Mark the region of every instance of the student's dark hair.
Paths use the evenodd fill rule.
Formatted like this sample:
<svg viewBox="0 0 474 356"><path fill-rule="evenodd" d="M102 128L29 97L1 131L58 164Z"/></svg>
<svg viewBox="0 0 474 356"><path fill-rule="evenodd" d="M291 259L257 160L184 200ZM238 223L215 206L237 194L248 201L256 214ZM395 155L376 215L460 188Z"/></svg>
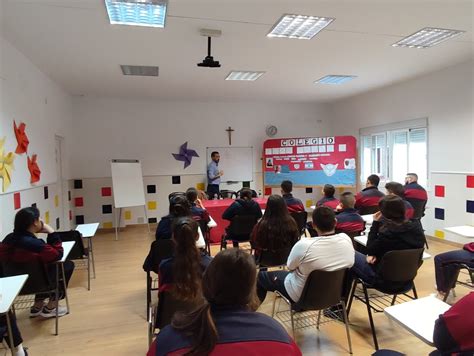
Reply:
<svg viewBox="0 0 474 356"><path fill-rule="evenodd" d="M405 205L403 201L399 196L391 195L387 195L379 201L379 207L382 214L384 218L392 222L397 223L403 223L405 220Z"/></svg>
<svg viewBox="0 0 474 356"><path fill-rule="evenodd" d="M385 188L388 192L396 195L402 198L404 198L404 186L401 184L397 182L388 182L387 184L386 182Z"/></svg>
<svg viewBox="0 0 474 356"><path fill-rule="evenodd" d="M329 198L334 197L335 191L335 187L333 185L329 184L325 184L323 188L323 190L325 197Z"/></svg>
<svg viewBox="0 0 474 356"><path fill-rule="evenodd" d="M186 192L186 196L187 200L191 203L195 202L198 196L198 192L196 188L190 187L192 188L188 188Z"/></svg>
<svg viewBox="0 0 474 356"><path fill-rule="evenodd" d="M170 202L169 210L169 214L173 216L174 218L179 217L190 216L191 214L191 206L186 197L182 195L178 195L178 196L173 197Z"/></svg>
<svg viewBox="0 0 474 356"><path fill-rule="evenodd" d="M192 338L192 343L187 355L207 355L213 350L218 340L217 328L210 307L235 306L246 307L255 311L258 305L255 292L256 282L256 268L253 256L240 249L227 249L217 254L207 268L202 278L202 289L205 300L204 304L190 313L176 313L172 321L171 326Z"/></svg>
<svg viewBox="0 0 474 356"><path fill-rule="evenodd" d="M414 177L417 182L418 178L418 175L415 173L408 173L405 175L413 177L413 179Z"/></svg>
<svg viewBox="0 0 474 356"><path fill-rule="evenodd" d="M252 190L249 188L244 188L240 190L240 198L246 200L251 200L252 198Z"/></svg>
<svg viewBox="0 0 474 356"><path fill-rule="evenodd" d="M320 206L315 209L312 214L312 220L314 225L322 232L329 232L334 230L336 224L334 211L330 208L325 206Z"/></svg>
<svg viewBox="0 0 474 356"><path fill-rule="evenodd" d="M350 208L354 208L355 204L355 197L353 193L351 192L343 192L340 196L340 203L341 203L343 208L347 209Z"/></svg>
<svg viewBox="0 0 474 356"><path fill-rule="evenodd" d="M283 180L281 184L281 189L286 193L291 193L293 188L293 183L289 180Z"/></svg>
<svg viewBox="0 0 474 356"><path fill-rule="evenodd" d="M370 175L367 179L373 186L378 187L380 180L379 176L374 174Z"/></svg>
<svg viewBox="0 0 474 356"><path fill-rule="evenodd" d="M292 247L297 242L299 235L298 227L295 221L289 213L284 199L279 195L271 195L268 199L264 215L262 219L257 225L256 238L256 243L259 248L271 251L276 251L288 247Z"/></svg>
<svg viewBox="0 0 474 356"><path fill-rule="evenodd" d="M33 225L34 221L40 218L40 214L39 210L35 207L27 207L18 211L15 216L14 225L14 232L25 232Z"/></svg>
<svg viewBox="0 0 474 356"><path fill-rule="evenodd" d="M220 153L218 151L214 151L211 153L211 157L213 157L218 154Z"/></svg>
<svg viewBox="0 0 474 356"><path fill-rule="evenodd" d="M196 301L201 295L201 258L200 253L196 245L196 237L198 234L198 223L190 217L182 217L175 219L173 226L173 239L175 243L174 257L172 263L173 283L172 292L179 300Z"/></svg>

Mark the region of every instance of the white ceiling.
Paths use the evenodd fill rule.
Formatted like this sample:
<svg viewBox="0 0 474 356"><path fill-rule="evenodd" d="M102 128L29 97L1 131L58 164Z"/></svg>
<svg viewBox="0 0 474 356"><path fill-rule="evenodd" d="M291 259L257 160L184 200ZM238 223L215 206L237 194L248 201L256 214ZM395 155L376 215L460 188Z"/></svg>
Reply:
<svg viewBox="0 0 474 356"><path fill-rule="evenodd" d="M474 0L397 0L330 0L283 1L273 0L170 0L166 28L160 29L110 25L103 0L1 0L4 8L3 28L4 36L44 72L73 95L128 97L151 97L168 99L313 101L324 102L335 100L447 67L473 58L474 40L473 36ZM311 40L268 39L265 35L283 13L292 13L333 17L337 20ZM427 26L464 30L464 34L430 49L393 48L392 43ZM222 29L222 37L213 40L212 55L223 64L219 69L200 68L195 65L206 56L206 38L199 35L199 28ZM156 65L160 66L160 76L149 78L122 76L119 64ZM268 72L256 82L231 82L223 80L231 69L264 71ZM340 86L314 85L313 81L328 74L346 74L359 76L356 80Z"/></svg>

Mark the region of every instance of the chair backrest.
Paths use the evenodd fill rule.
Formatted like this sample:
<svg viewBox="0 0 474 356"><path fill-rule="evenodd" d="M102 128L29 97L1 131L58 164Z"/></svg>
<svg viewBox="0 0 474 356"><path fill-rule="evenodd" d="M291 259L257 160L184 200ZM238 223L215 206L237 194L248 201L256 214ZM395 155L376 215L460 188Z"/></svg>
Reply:
<svg viewBox="0 0 474 356"><path fill-rule="evenodd" d="M418 269L421 265L424 248L420 248L418 249L411 249L388 251L383 257L379 264L378 269L377 277L384 282L399 282L404 283L413 281L417 274Z"/></svg>
<svg viewBox="0 0 474 356"><path fill-rule="evenodd" d="M314 310L322 310L337 304L341 301L342 298L343 282L348 269L340 269L335 271L326 271L318 270L312 271L308 277L299 301L293 305L293 309Z"/></svg>
<svg viewBox="0 0 474 356"><path fill-rule="evenodd" d="M378 206L379 205L374 205L376 206L369 206L361 207L357 209L360 215L365 215L374 214L380 210Z"/></svg>
<svg viewBox="0 0 474 356"><path fill-rule="evenodd" d="M170 201L174 198L178 196L182 196L184 197L186 196L185 192L173 192L168 195L168 200Z"/></svg>
<svg viewBox="0 0 474 356"><path fill-rule="evenodd" d="M306 226L307 220L307 213L306 211L302 211L300 212L291 212L290 215L292 216L296 223L298 228L298 230L301 234L303 232Z"/></svg>
<svg viewBox="0 0 474 356"><path fill-rule="evenodd" d="M2 267L4 276L7 277L25 274L29 276L22 289L19 294L22 295L28 295L51 291L56 287L52 280L50 280L47 270L47 266L37 257L25 262L18 262L6 261L2 262Z"/></svg>
<svg viewBox="0 0 474 356"><path fill-rule="evenodd" d="M68 260L82 259L86 254L81 233L75 230L68 231L58 231L58 233L62 242L69 241L74 241L75 243L71 251L68 256Z"/></svg>
<svg viewBox="0 0 474 356"><path fill-rule="evenodd" d="M288 257L291 251L291 246L286 248L280 249L276 251L262 250L260 253L258 260L258 265L262 267L267 267L284 265L287 263Z"/></svg>
<svg viewBox="0 0 474 356"><path fill-rule="evenodd" d="M250 235L253 229L257 222L256 216L252 215L235 215L232 219L228 229L228 232L233 235Z"/></svg>
<svg viewBox="0 0 474 356"><path fill-rule="evenodd" d="M198 304L192 302L180 300L173 296L171 292L167 291L159 292L157 311L155 321L155 328L161 329L166 326L170 324L174 314L178 311L186 312L190 311L195 308Z"/></svg>
<svg viewBox="0 0 474 356"><path fill-rule="evenodd" d="M160 240L156 240L152 242L149 254L150 260L151 270L156 273L160 272L159 271L159 266L162 260L172 257L174 252L174 242L170 239L164 239Z"/></svg>
<svg viewBox="0 0 474 356"><path fill-rule="evenodd" d="M237 193L236 191L228 190L220 190L220 197L224 198L232 198L237 199Z"/></svg>

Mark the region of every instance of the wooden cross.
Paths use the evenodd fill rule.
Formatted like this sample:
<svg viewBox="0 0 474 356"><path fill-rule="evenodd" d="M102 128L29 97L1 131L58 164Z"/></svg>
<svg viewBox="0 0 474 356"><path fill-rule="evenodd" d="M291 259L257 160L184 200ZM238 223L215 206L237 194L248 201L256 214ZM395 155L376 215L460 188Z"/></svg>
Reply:
<svg viewBox="0 0 474 356"><path fill-rule="evenodd" d="M228 129L225 130L228 132L229 145L231 145L231 135L233 131L236 131L230 127L232 126L229 126Z"/></svg>

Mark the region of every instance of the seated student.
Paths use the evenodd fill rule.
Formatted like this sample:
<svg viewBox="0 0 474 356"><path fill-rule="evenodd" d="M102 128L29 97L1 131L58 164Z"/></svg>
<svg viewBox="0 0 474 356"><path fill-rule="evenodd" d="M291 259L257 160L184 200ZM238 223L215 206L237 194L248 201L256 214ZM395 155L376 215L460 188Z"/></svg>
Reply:
<svg viewBox="0 0 474 356"><path fill-rule="evenodd" d="M174 255L170 258L163 260L159 267L159 291L165 291L170 290L174 296L178 299L189 301L197 301L202 298L201 287L202 274L209 264L212 258L197 248L196 243L199 238L198 227L198 223L190 217L181 217L176 219L173 225L173 233L172 238L175 243Z"/></svg>
<svg viewBox="0 0 474 356"><path fill-rule="evenodd" d="M361 215L372 214L378 211L378 204L380 200L384 197L384 193L383 193L378 190L380 179L377 175L373 174L367 178L366 187L360 192L356 196L355 207Z"/></svg>
<svg viewBox="0 0 474 356"><path fill-rule="evenodd" d="M454 279L459 270L459 269L456 263L462 263L474 268L474 242L465 244L463 249L450 251L436 255L434 259L436 284L438 293L443 296L450 291Z"/></svg>
<svg viewBox="0 0 474 356"><path fill-rule="evenodd" d="M231 221L235 216L249 215L255 217L255 222L262 217L262 213L259 204L252 199L252 192L249 188L245 188L241 190L240 197L231 204L224 212L222 216L223 219ZM246 241L250 239L250 236L234 236L227 234L227 240L232 240L234 248L239 246L239 241Z"/></svg>
<svg viewBox="0 0 474 356"><path fill-rule="evenodd" d="M301 200L293 197L293 195L291 194L293 186L292 182L288 180L284 180L281 184L281 192L284 199L286 203L288 210L290 213L295 212L305 211L305 208Z"/></svg>
<svg viewBox="0 0 474 356"><path fill-rule="evenodd" d="M257 283L257 293L261 303L264 301L268 291L278 291L295 303L299 300L307 279L312 271L317 270L332 271L351 267L354 262L354 248L351 240L345 233L335 234L335 230L336 220L334 211L327 207L320 207L315 209L312 215L313 221L313 226L317 229L318 237L310 238L303 238L294 245L288 258L287 265L289 271L274 271L270 272L264 271L259 272Z"/></svg>
<svg viewBox="0 0 474 356"><path fill-rule="evenodd" d="M322 190L324 197L321 199L316 203L316 207L323 206L327 206L334 210L336 210L337 206L339 205L340 201L334 197L335 192L335 188L333 185L329 184L325 184Z"/></svg>
<svg viewBox="0 0 474 356"><path fill-rule="evenodd" d="M177 196L170 199L169 214L161 218L160 222L158 224L157 229L155 234L156 240L163 239L171 239L172 235L172 224L173 220L179 217L191 216L191 206L187 199L183 196Z"/></svg>
<svg viewBox="0 0 474 356"><path fill-rule="evenodd" d="M284 200L280 195L271 195L268 199L264 215L254 228L252 234L252 241L255 252L255 256L258 258L262 250L267 251L276 252L291 248L298 240L300 234L296 223L289 213Z"/></svg>
<svg viewBox="0 0 474 356"><path fill-rule="evenodd" d="M408 219L409 220L413 218L414 214L414 209L412 205L405 199L404 193L404 189L403 185L397 182L388 182L385 186L386 192L387 190L387 195L395 195L400 197L403 201L405 205L406 213L406 219Z"/></svg>
<svg viewBox="0 0 474 356"><path fill-rule="evenodd" d="M23 262L27 262L37 257L47 265L48 273L52 281L56 281L56 266L51 263L60 260L63 255L63 250L62 243L58 234L48 225L43 222L40 218L40 211L35 207L27 207L18 211L15 217L14 226L14 231L5 237L5 238L0 244L0 262L6 262L10 261L19 263ZM35 302L33 306L30 310L30 317L35 317L39 315L47 318L56 316L56 308L58 308L58 316L64 316L67 312L67 308L59 305L54 294L50 295L48 294L37 294L35 297ZM74 269L74 263L69 260L63 262L66 285L68 284ZM59 283L59 298L63 300L65 293L63 283ZM46 242L36 237L36 233L44 233L48 234ZM49 298L48 302L45 306L45 300Z"/></svg>
<svg viewBox="0 0 474 356"><path fill-rule="evenodd" d="M365 223L362 217L358 213L356 209L354 208L355 204L355 198L353 193L349 192L343 192L340 197L340 203L337 210L340 211L336 218L337 221L336 226L336 232L343 232L347 234L351 234L364 231L365 227Z"/></svg>
<svg viewBox="0 0 474 356"><path fill-rule="evenodd" d="M471 292L462 298L436 320L433 335L433 341L437 351L430 353L430 356L439 355L447 355L470 356L474 355L474 312L474 292Z"/></svg>
<svg viewBox="0 0 474 356"><path fill-rule="evenodd" d="M10 344L10 339L8 333L8 328L5 314L0 316L0 342L3 342L3 340L7 343L12 352L12 356L27 356L28 354L22 343L23 341L20 331L17 325L15 315L11 312L9 312L10 324L12 333L13 345L13 349Z"/></svg>
<svg viewBox="0 0 474 356"><path fill-rule="evenodd" d="M352 271L356 276L362 279L369 284L373 283L376 276L377 266L387 252L395 250L414 249L423 248L425 241L424 233L421 225L418 220L407 221L405 217L405 205L400 197L392 195L387 195L379 203L380 211L374 214L374 219L368 236L367 247L368 256L356 251L355 262Z"/></svg>
<svg viewBox="0 0 474 356"><path fill-rule="evenodd" d="M270 352L276 355L296 356L301 354L298 347L279 322L268 316L254 311L257 305L255 298L256 267L251 255L239 249L228 249L217 254L211 262L204 274L202 280L202 289L205 300L204 304L189 314L179 313L175 314L171 324L162 329L156 337L146 356L171 355L209 355L213 356L228 355L259 355L266 356Z"/></svg>
<svg viewBox="0 0 474 356"><path fill-rule="evenodd" d="M418 184L418 178L417 174L413 173L407 173L405 180L405 192L404 190L405 199L413 206L414 210L414 219L421 219L424 215L426 205L428 198L426 190L422 186Z"/></svg>
<svg viewBox="0 0 474 356"><path fill-rule="evenodd" d="M198 220L202 220L206 222L207 224L210 220L209 214L207 211L204 207L201 200L198 197L198 193L197 189L193 188L189 188L186 192L186 197L188 201L191 205L191 212L194 219Z"/></svg>

